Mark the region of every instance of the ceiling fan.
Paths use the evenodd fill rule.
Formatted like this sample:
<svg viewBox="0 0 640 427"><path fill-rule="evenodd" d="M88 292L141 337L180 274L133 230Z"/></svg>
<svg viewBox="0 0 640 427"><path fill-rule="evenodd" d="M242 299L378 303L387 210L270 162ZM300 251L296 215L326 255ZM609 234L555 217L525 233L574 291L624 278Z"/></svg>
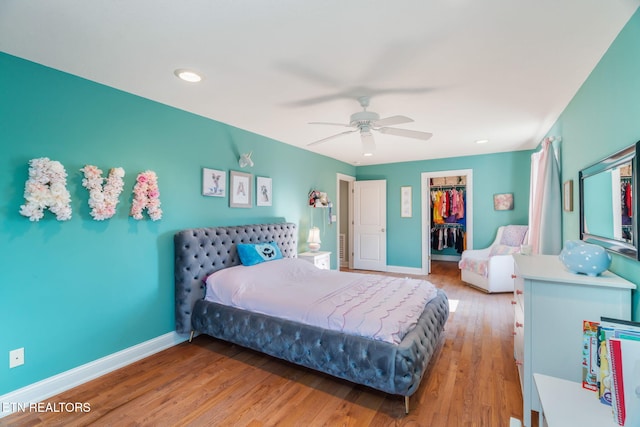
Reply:
<svg viewBox="0 0 640 427"><path fill-rule="evenodd" d="M367 110L370 100L368 96L358 98L358 100L364 111L357 112L351 115L349 124L326 122L311 122L310 124L330 125L354 128L310 143L306 146L313 146L344 135L356 132L360 132L361 139L362 143L363 155L367 156L371 156L375 150L375 142L371 131L398 136L423 140L427 140L432 137L432 133L389 127L395 125L413 122L413 119L404 116L398 115L380 119L379 114Z"/></svg>

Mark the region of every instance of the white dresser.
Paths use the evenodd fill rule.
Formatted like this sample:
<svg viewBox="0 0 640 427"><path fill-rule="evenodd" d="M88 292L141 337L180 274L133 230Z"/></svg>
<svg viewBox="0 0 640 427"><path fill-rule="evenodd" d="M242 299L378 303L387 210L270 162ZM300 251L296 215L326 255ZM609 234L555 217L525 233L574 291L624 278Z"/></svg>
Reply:
<svg viewBox="0 0 640 427"><path fill-rule="evenodd" d="M331 252L319 251L317 252L304 252L298 254L298 258L305 260L312 263L317 267L321 269L330 269L330 258Z"/></svg>
<svg viewBox="0 0 640 427"><path fill-rule="evenodd" d="M523 255L515 254L514 321L514 356L519 372L523 398L523 419L525 427L531 427L531 410L542 411L533 379L533 373L548 375L576 382L582 382L582 371L581 367L583 342L582 325L583 320L599 321L601 316L630 320L631 312L631 290L637 288L634 284L608 271L596 277L574 274L567 271L556 255ZM598 401L594 394L594 404Z"/></svg>

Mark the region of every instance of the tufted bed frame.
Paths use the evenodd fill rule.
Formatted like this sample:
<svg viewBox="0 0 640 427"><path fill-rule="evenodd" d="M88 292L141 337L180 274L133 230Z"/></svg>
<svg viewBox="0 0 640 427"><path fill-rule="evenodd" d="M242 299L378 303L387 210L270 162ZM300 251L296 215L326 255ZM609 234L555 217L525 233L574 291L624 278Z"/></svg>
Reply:
<svg viewBox="0 0 640 427"><path fill-rule="evenodd" d="M392 394L405 396L405 412L409 412L409 398L417 389L430 360L441 340L449 312L448 299L440 289L436 298L428 303L415 328L410 331L398 345L328 330L226 306L204 300L205 289L203 280L214 271L241 264L234 244L239 243L256 243L276 241L285 257L297 257L297 226L291 223L186 229L174 235L175 255L176 327L177 333L202 333L353 382Z"/></svg>

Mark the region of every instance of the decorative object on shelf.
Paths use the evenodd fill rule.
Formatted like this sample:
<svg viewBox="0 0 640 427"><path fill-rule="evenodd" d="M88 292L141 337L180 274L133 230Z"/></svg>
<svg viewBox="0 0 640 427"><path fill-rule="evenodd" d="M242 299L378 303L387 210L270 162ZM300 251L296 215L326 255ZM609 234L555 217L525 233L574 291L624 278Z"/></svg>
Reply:
<svg viewBox="0 0 640 427"><path fill-rule="evenodd" d="M401 217L408 218L412 217L412 186L402 186L401 189Z"/></svg>
<svg viewBox="0 0 640 427"><path fill-rule="evenodd" d="M317 252L320 248L321 241L320 238L320 231L318 227L312 227L309 231L308 237L307 241L309 250L312 252Z"/></svg>
<svg viewBox="0 0 640 427"><path fill-rule="evenodd" d="M33 159L29 161L29 178L25 184L24 196L26 203L20 207L20 214L24 216L29 217L30 221L39 221L44 215L44 209L48 208L56 217L60 221L65 221L71 219L72 211L70 204L70 194L66 187L66 180L67 174L63 165L57 161L53 161L45 157Z"/></svg>
<svg viewBox="0 0 640 427"><path fill-rule="evenodd" d="M563 185L563 205L564 211L569 212L573 211L573 180L566 180Z"/></svg>
<svg viewBox="0 0 640 427"><path fill-rule="evenodd" d="M585 274L589 276L598 276L610 266L611 260L611 255L601 246L576 240L570 240L565 242L564 247L559 256L559 258L564 265L570 272L578 274Z"/></svg>
<svg viewBox="0 0 640 427"><path fill-rule="evenodd" d="M256 192L256 206L272 206L272 179L265 177L257 177Z"/></svg>
<svg viewBox="0 0 640 427"><path fill-rule="evenodd" d="M316 190L311 190L308 197L309 201L309 206L314 207L328 207L330 202L328 198L327 193Z"/></svg>
<svg viewBox="0 0 640 427"><path fill-rule="evenodd" d="M230 178L231 191L230 198L230 207L241 208L252 208L252 180L253 176L251 174L234 171L230 171Z"/></svg>
<svg viewBox="0 0 640 427"><path fill-rule="evenodd" d="M131 208L130 214L134 219L139 220L143 219L142 213L145 208L150 219L154 221L158 220L162 218L162 211L160 207L160 203L159 196L160 196L156 173L152 171L148 170L138 174L133 190L134 197Z"/></svg>
<svg viewBox="0 0 640 427"><path fill-rule="evenodd" d="M514 210L513 193L502 193L500 194L494 194L493 198L494 202L494 210Z"/></svg>
<svg viewBox="0 0 640 427"><path fill-rule="evenodd" d="M91 209L90 213L94 220L103 220L111 218L115 215L117 205L119 202L119 197L123 189L124 184L123 179L125 172L123 168L119 167L110 169L107 179L102 177L103 171L96 166L92 165L86 165L79 170L85 175L82 181L82 186L89 190L89 199L88 203Z"/></svg>
<svg viewBox="0 0 640 427"><path fill-rule="evenodd" d="M218 170L203 168L202 191L202 195L207 196L222 197L226 197L226 172Z"/></svg>
<svg viewBox="0 0 640 427"><path fill-rule="evenodd" d="M239 166L242 168L249 167L253 167L254 163L251 158L252 152L248 152L250 153L242 153L239 159Z"/></svg>

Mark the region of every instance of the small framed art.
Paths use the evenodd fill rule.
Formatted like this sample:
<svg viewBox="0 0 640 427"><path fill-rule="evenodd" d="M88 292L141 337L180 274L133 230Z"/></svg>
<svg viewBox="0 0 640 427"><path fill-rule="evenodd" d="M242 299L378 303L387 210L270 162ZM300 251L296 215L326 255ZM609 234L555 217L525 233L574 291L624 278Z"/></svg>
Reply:
<svg viewBox="0 0 640 427"><path fill-rule="evenodd" d="M202 183L202 195L207 196L222 197L226 197L226 172L218 170L213 169L203 168Z"/></svg>
<svg viewBox="0 0 640 427"><path fill-rule="evenodd" d="M272 206L272 179L265 177L257 177L256 181L256 206Z"/></svg>
<svg viewBox="0 0 640 427"><path fill-rule="evenodd" d="M494 204L494 210L513 210L514 206L513 193L502 193L498 194L494 194L493 198Z"/></svg>
<svg viewBox="0 0 640 427"><path fill-rule="evenodd" d="M408 218L412 217L412 186L402 186L401 189L401 217Z"/></svg>
<svg viewBox="0 0 640 427"><path fill-rule="evenodd" d="M563 185L563 205L564 211L570 212L573 211L573 180L566 180Z"/></svg>
<svg viewBox="0 0 640 427"><path fill-rule="evenodd" d="M253 177L251 174L234 171L230 171L230 207L241 208L252 208L252 181Z"/></svg>

